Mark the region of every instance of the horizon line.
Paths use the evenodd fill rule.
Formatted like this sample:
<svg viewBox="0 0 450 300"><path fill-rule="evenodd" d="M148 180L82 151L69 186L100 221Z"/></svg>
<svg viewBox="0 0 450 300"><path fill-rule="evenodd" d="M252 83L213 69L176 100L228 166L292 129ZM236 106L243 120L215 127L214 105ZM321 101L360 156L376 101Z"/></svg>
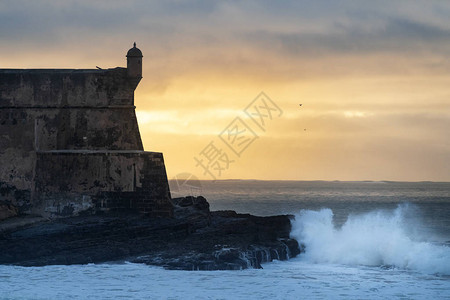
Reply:
<svg viewBox="0 0 450 300"><path fill-rule="evenodd" d="M281 181L304 182L377 182L384 183L382 182L389 183L450 183L450 181L443 181L421 180L414 181L396 180L319 180L321 179L315 180L308 180L286 179L214 179L201 179L195 178L197 179L183 178L170 178L169 181L183 180L202 181L213 181L211 182L218 181Z"/></svg>

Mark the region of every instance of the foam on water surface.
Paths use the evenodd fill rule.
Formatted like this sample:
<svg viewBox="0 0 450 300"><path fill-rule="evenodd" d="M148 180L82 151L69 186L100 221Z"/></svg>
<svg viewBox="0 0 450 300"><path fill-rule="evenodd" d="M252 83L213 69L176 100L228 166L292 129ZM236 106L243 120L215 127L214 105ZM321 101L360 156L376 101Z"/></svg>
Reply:
<svg viewBox="0 0 450 300"><path fill-rule="evenodd" d="M0 299L165 299L342 299L443 299L450 297L450 282L448 278L395 269L386 269L375 267L353 267L329 264L313 264L298 258L290 261L278 261L263 265L264 269L260 270L251 269L240 271L169 271L140 264L125 263L121 264L110 264L63 266L31 267L0 266Z"/></svg>

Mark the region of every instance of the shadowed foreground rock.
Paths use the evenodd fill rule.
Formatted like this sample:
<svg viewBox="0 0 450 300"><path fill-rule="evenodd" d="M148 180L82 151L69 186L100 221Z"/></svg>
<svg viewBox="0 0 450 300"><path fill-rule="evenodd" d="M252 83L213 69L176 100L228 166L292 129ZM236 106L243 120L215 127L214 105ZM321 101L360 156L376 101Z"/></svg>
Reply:
<svg viewBox="0 0 450 300"><path fill-rule="evenodd" d="M258 217L247 214L238 214L233 211L210 212L208 202L202 197L173 198L175 218L151 218L134 213L109 213L102 215L83 216L38 222L34 219L32 224L26 225L25 219L9 220L8 224L0 223L0 263L28 266L38 266L56 264L81 264L123 260L160 266L169 269L192 270L232 270L250 268L261 268L260 264L274 259L285 260L300 253L298 242L288 237L291 228L289 216Z"/></svg>

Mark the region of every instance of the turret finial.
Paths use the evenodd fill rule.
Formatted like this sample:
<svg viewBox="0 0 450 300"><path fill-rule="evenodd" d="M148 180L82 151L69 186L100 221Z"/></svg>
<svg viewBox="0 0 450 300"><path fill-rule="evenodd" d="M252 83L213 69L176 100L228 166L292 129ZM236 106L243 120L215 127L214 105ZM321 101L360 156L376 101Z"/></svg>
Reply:
<svg viewBox="0 0 450 300"><path fill-rule="evenodd" d="M133 46L134 44L134 48L136 48L136 42L134 42Z"/></svg>

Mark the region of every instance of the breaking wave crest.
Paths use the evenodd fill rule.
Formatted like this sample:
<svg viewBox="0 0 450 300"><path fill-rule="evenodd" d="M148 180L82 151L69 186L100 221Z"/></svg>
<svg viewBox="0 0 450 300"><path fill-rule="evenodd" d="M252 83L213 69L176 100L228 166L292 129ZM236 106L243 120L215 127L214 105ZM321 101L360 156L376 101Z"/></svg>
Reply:
<svg viewBox="0 0 450 300"><path fill-rule="evenodd" d="M418 224L409 217L412 210L409 205L399 205L396 209L388 211L379 210L360 215L350 215L344 225L339 228L333 225L333 212L329 209L323 209L319 211L303 210L297 215L292 228L291 236L305 245L306 251L303 255L303 259L315 263L331 263L353 265L386 266L414 270L430 274L450 275L450 247L444 245L432 243L426 240L426 236L421 236L413 230Z"/></svg>

